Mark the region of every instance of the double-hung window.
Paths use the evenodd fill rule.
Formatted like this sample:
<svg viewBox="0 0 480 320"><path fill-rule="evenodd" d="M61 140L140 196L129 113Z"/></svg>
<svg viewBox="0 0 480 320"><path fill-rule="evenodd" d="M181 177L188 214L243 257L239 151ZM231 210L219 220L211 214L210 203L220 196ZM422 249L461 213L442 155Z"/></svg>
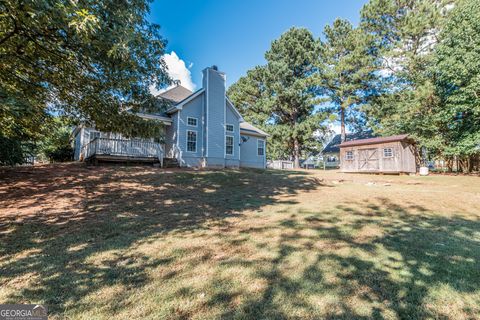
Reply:
<svg viewBox="0 0 480 320"><path fill-rule="evenodd" d="M197 148L197 132L192 130L187 130L187 151L190 152L196 152Z"/></svg>
<svg viewBox="0 0 480 320"><path fill-rule="evenodd" d="M257 140L257 155L260 156L264 156L265 154L265 144L264 140Z"/></svg>
<svg viewBox="0 0 480 320"><path fill-rule="evenodd" d="M226 145L225 146L225 151L226 155L233 155L234 153L234 137L232 136L227 135L225 141Z"/></svg>
<svg viewBox="0 0 480 320"><path fill-rule="evenodd" d="M197 118L192 117L188 117L187 120L187 125L190 126L197 127Z"/></svg>

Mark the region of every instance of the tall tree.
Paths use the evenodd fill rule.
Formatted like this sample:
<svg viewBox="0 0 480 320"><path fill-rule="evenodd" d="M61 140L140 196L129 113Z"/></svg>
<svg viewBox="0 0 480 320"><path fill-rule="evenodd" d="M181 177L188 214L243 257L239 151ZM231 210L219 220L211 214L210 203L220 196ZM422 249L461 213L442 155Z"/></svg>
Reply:
<svg viewBox="0 0 480 320"><path fill-rule="evenodd" d="M457 157L460 161L462 169L467 172L472 171L476 160L479 161L480 149L480 20L480 3L475 0L460 0L453 10L440 36L440 42L435 51L435 57L431 72L440 101L437 105L430 119L435 125L437 129L436 135L443 143L443 155L448 158Z"/></svg>
<svg viewBox="0 0 480 320"><path fill-rule="evenodd" d="M229 89L228 93L234 103L242 109L247 120L251 120L271 134L270 144L279 156L287 155L294 159L295 167L299 167L299 163L302 152L310 150L315 131L322 128L321 122L325 119L325 115L314 108L319 102L320 87L316 84L314 76L318 71L319 43L308 30L301 28L291 28L278 39L272 42L271 49L264 54L268 64L258 67L250 71Z"/></svg>
<svg viewBox="0 0 480 320"><path fill-rule="evenodd" d="M425 137L430 135L433 129L430 123L426 121L434 103L439 99L435 95L432 80L427 71L432 63L433 51L439 40L439 33L448 15L452 0L372 0L362 8L361 17L361 28L368 34L374 36L375 42L378 71L382 78L381 84L383 94L371 102L367 111L371 126L379 133L386 134L408 133L421 142L430 142Z"/></svg>
<svg viewBox="0 0 480 320"><path fill-rule="evenodd" d="M427 146L432 152L440 153L440 142L436 133L436 127L434 122L430 121L432 115L439 102L439 98L435 91L435 87L430 71L434 57L434 50L440 39L440 33L447 19L454 0L371 0L368 4L363 7L361 14L361 27L364 32L374 37L378 69L378 73L383 77L380 82L382 89L382 94L371 101L366 109L370 125L379 133L388 135L402 133L408 133L419 142L421 146Z"/></svg>
<svg viewBox="0 0 480 320"><path fill-rule="evenodd" d="M341 127L341 142L345 141L346 137L345 125L347 116L353 119L362 117L359 114L361 105L367 102L370 96L377 93L375 86L377 78L375 71L377 70L376 64L377 60L373 51L373 37L359 29L353 27L350 22L341 19L337 19L332 26L326 26L324 32L326 40L322 43L321 52L322 68L318 78L319 84L324 90L340 119Z"/></svg>
<svg viewBox="0 0 480 320"><path fill-rule="evenodd" d="M100 130L119 131L127 135L151 135L159 132L159 125L142 119L127 111L154 106L148 87L156 82L160 87L168 81L165 64L161 57L164 52L165 40L159 35L159 26L146 21L150 0L119 1L115 0L81 1L51 0L1 0L0 5L0 123L2 136L28 135L47 114L49 109L87 121L93 122Z"/></svg>

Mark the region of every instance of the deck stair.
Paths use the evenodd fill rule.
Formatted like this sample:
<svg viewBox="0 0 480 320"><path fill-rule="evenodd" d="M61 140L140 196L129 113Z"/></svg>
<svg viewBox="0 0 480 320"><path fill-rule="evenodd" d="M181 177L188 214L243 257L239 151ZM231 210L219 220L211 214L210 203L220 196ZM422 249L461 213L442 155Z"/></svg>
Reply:
<svg viewBox="0 0 480 320"><path fill-rule="evenodd" d="M180 167L178 160L179 159L173 158L163 158L163 167L166 168L176 168Z"/></svg>

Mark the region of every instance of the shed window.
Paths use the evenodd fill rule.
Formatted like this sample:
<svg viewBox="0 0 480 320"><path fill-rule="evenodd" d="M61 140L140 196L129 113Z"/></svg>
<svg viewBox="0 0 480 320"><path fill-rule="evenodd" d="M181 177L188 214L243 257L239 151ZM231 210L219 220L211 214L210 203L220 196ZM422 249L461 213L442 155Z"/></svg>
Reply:
<svg viewBox="0 0 480 320"><path fill-rule="evenodd" d="M197 131L187 130L187 151L190 152L196 152L197 148Z"/></svg>
<svg viewBox="0 0 480 320"><path fill-rule="evenodd" d="M234 140L233 136L228 136L227 134L226 138L225 143L226 141L226 155L233 155L233 150Z"/></svg>
<svg viewBox="0 0 480 320"><path fill-rule="evenodd" d="M188 117L187 120L187 124L188 126L192 126L196 127L197 125L197 118L192 117Z"/></svg>
<svg viewBox="0 0 480 320"><path fill-rule="evenodd" d="M383 150L383 154L384 158L388 158L393 157L393 149L391 148L384 148Z"/></svg>
<svg viewBox="0 0 480 320"><path fill-rule="evenodd" d="M345 160L354 160L354 155L353 151L346 151L345 158Z"/></svg>
<svg viewBox="0 0 480 320"><path fill-rule="evenodd" d="M257 145L257 152L258 156L264 156L265 152L265 144L263 140L258 140Z"/></svg>
<svg viewBox="0 0 480 320"><path fill-rule="evenodd" d="M226 131L229 132L233 132L234 130L234 126L231 124L226 124Z"/></svg>

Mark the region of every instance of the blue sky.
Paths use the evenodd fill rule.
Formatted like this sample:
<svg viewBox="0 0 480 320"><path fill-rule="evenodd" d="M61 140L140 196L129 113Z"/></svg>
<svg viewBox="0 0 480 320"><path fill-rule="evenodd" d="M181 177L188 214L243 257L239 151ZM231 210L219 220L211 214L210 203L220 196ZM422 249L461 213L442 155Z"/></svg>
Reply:
<svg viewBox="0 0 480 320"><path fill-rule="evenodd" d="M308 28L317 37L321 36L324 26L331 23L337 18L345 18L357 25L360 9L368 0L244 0L186 1L156 0L151 7L150 21L162 25L161 33L168 41L166 60L174 78L180 78L183 85L197 89L201 87L201 70L207 66L216 65L227 75L227 87L253 67L264 63L264 52L269 49L271 42L292 26Z"/></svg>

